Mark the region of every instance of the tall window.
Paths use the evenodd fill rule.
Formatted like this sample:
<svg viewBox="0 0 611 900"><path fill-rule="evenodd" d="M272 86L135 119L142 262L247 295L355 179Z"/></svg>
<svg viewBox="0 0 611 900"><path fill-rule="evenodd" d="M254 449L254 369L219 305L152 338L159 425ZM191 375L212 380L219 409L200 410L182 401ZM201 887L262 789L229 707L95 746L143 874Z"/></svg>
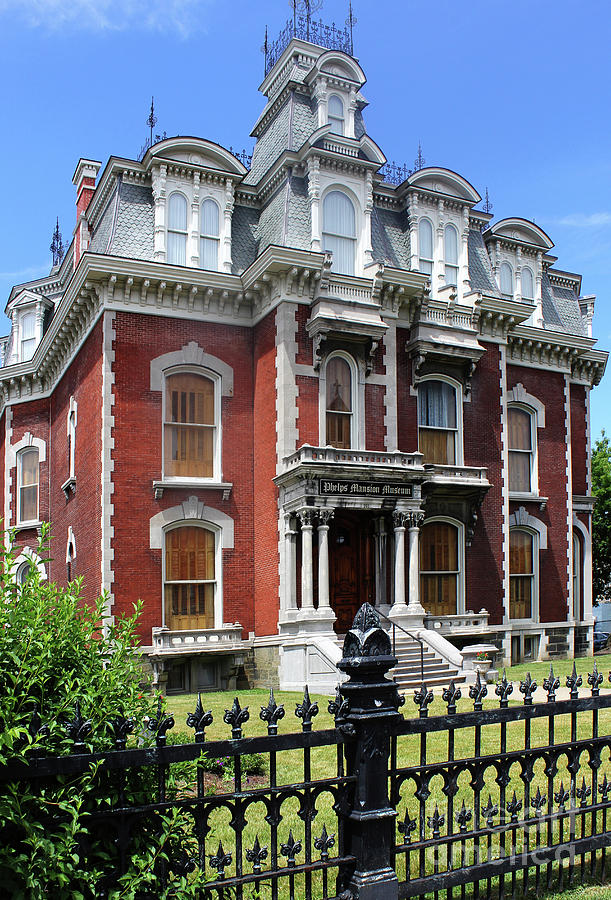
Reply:
<svg viewBox="0 0 611 900"><path fill-rule="evenodd" d="M512 492L529 493L533 491L534 483L534 444L535 440L534 421L534 414L521 407L512 406L508 408L509 469L509 490Z"/></svg>
<svg viewBox="0 0 611 900"><path fill-rule="evenodd" d="M20 452L17 459L18 499L17 522L21 523L38 521L39 511L39 451L35 448L29 448Z"/></svg>
<svg viewBox="0 0 611 900"><path fill-rule="evenodd" d="M186 265L187 229L187 201L183 194L175 192L170 195L168 209L167 261L173 264Z"/></svg>
<svg viewBox="0 0 611 900"><path fill-rule="evenodd" d="M71 409L69 413L67 427L68 452L69 478L75 478L75 453L76 431L76 409Z"/></svg>
<svg viewBox="0 0 611 900"><path fill-rule="evenodd" d="M502 296L507 299L513 299L514 292L513 275L513 271L511 265L506 262L502 262L500 269L500 288Z"/></svg>
<svg viewBox="0 0 611 900"><path fill-rule="evenodd" d="M165 614L165 622L171 630L184 630L214 627L214 604L216 585L215 558L215 533L207 529L196 526L184 526L167 531L165 537L165 582L164 586Z"/></svg>
<svg viewBox="0 0 611 900"><path fill-rule="evenodd" d="M215 384L211 379L191 372L179 372L166 377L164 432L164 473L166 477L189 478L212 478L214 474L217 437L217 428L215 416Z"/></svg>
<svg viewBox="0 0 611 900"><path fill-rule="evenodd" d="M583 620L583 585L582 574L583 570L582 563L582 543L580 535L575 531L573 531L572 538L573 570L573 612L574 618L578 621Z"/></svg>
<svg viewBox="0 0 611 900"><path fill-rule="evenodd" d="M20 361L23 362L31 359L34 353L36 345L35 328L35 314L32 312L24 315L21 319L21 348Z"/></svg>
<svg viewBox="0 0 611 900"><path fill-rule="evenodd" d="M515 619L528 619L532 617L535 586L534 551L535 547L535 539L533 533L520 529L510 529L510 618Z"/></svg>
<svg viewBox="0 0 611 900"><path fill-rule="evenodd" d="M200 267L206 269L218 271L219 245L219 209L217 204L212 199L208 198L203 201L201 206L200 247Z"/></svg>
<svg viewBox="0 0 611 900"><path fill-rule="evenodd" d="M331 126L331 132L338 134L343 135L345 130L344 115L344 105L342 99L336 95L330 95L328 102L328 121Z"/></svg>
<svg viewBox="0 0 611 900"><path fill-rule="evenodd" d="M521 271L521 288L522 298L531 301L534 299L534 282L532 270L527 267L523 267Z"/></svg>
<svg viewBox="0 0 611 900"><path fill-rule="evenodd" d="M454 225L449 224L445 226L444 239L445 269L445 284L458 285L458 232Z"/></svg>
<svg viewBox="0 0 611 900"><path fill-rule="evenodd" d="M349 449L352 445L353 421L354 412L353 407L352 373L351 368L347 360L340 356L333 356L328 359L326 366L326 443L337 448Z"/></svg>
<svg viewBox="0 0 611 900"><path fill-rule="evenodd" d="M421 381L418 390L419 451L424 454L424 463L449 464L456 464L457 458L457 390L445 381L435 380Z"/></svg>
<svg viewBox="0 0 611 900"><path fill-rule="evenodd" d="M333 252L333 260L332 269L343 274L353 275L355 270L356 234L356 223L355 210L353 204L347 195L340 191L334 190L326 194L323 205L323 250Z"/></svg>
<svg viewBox="0 0 611 900"><path fill-rule="evenodd" d="M419 221L419 233L418 237L419 243L419 272L431 275L433 271L433 230L431 221L424 218Z"/></svg>
<svg viewBox="0 0 611 900"><path fill-rule="evenodd" d="M429 615L453 615L457 613L458 582L459 574L459 533L457 527L445 522L432 522L423 526L420 537L420 601Z"/></svg>

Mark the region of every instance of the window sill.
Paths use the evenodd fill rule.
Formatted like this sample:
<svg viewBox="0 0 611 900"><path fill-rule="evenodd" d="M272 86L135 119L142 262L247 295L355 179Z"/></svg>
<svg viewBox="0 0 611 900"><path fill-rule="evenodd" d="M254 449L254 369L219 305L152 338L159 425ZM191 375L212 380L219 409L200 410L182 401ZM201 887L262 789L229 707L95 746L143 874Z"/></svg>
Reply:
<svg viewBox="0 0 611 900"><path fill-rule="evenodd" d="M548 498L529 492L509 492L509 500L512 501L533 502L539 505L540 510L544 510L547 506Z"/></svg>
<svg viewBox="0 0 611 900"><path fill-rule="evenodd" d="M171 480L153 481L153 486L154 496L156 500L162 499L164 490L194 490L198 491L205 490L219 490L223 492L223 500L227 500L233 487L233 483L213 481L195 480Z"/></svg>
<svg viewBox="0 0 611 900"><path fill-rule="evenodd" d="M42 525L42 521L38 520L33 520L31 521L21 522L14 526L13 530L16 532L24 530L32 530L36 529L40 532Z"/></svg>
<svg viewBox="0 0 611 900"><path fill-rule="evenodd" d="M76 476L71 476L62 484L61 488L65 495L67 501L70 499L70 494L76 494Z"/></svg>

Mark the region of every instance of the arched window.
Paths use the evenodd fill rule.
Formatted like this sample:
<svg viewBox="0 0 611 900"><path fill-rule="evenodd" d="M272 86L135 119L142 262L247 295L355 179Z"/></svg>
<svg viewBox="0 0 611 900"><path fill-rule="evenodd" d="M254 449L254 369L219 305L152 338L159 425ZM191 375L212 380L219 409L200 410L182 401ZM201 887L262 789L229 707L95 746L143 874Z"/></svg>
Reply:
<svg viewBox="0 0 611 900"><path fill-rule="evenodd" d="M68 457L69 473L69 478L75 478L75 454L76 432L76 408L71 408L69 412L67 426Z"/></svg>
<svg viewBox="0 0 611 900"><path fill-rule="evenodd" d="M28 522L37 522L39 517L39 453L37 448L30 447L18 453L17 462L17 495L18 499L17 506L17 523L22 524Z"/></svg>
<svg viewBox="0 0 611 900"><path fill-rule="evenodd" d="M534 412L520 406L508 406L509 478L509 492L526 493L532 493L536 484L535 461L535 446L536 436Z"/></svg>
<svg viewBox="0 0 611 900"><path fill-rule="evenodd" d="M532 270L528 267L523 267L521 271L521 288L522 298L528 300L534 300L534 282Z"/></svg>
<svg viewBox="0 0 611 900"><path fill-rule="evenodd" d="M419 232L418 236L419 244L419 272L431 275L433 271L433 230L432 223L427 218L421 218L419 224Z"/></svg>
<svg viewBox="0 0 611 900"><path fill-rule="evenodd" d="M186 266L187 228L187 201L183 194L175 192L169 196L168 214L167 257L168 263Z"/></svg>
<svg viewBox="0 0 611 900"><path fill-rule="evenodd" d="M535 574L535 535L531 532L523 529L513 528L510 531L510 619L531 619L533 615L533 607L535 600L536 579Z"/></svg>
<svg viewBox="0 0 611 900"><path fill-rule="evenodd" d="M201 526L189 525L170 529L165 534L165 565L164 588L165 624L172 630L188 630L214 627L214 610L217 581L216 568L216 533Z"/></svg>
<svg viewBox="0 0 611 900"><path fill-rule="evenodd" d="M333 259L332 270L344 274L353 275L355 270L356 232L356 221L354 205L346 194L337 190L332 190L325 196L323 204L323 250L333 252Z"/></svg>
<svg viewBox="0 0 611 900"><path fill-rule="evenodd" d="M580 621L584 619L583 610L583 563L582 540L580 534L573 529L572 536L573 574L573 613L575 620Z"/></svg>
<svg viewBox="0 0 611 900"><path fill-rule="evenodd" d="M458 418L456 387L444 381L431 379L419 382L418 391L418 420L419 450L424 456L424 463L455 465L457 460Z"/></svg>
<svg viewBox="0 0 611 900"><path fill-rule="evenodd" d="M328 121L331 126L331 132L338 134L343 135L345 126L344 119L344 105L342 99L338 96L334 94L328 98Z"/></svg>
<svg viewBox="0 0 611 900"><path fill-rule="evenodd" d="M447 522L433 521L424 525L421 531L419 551L420 555L420 600L427 613L434 616L447 615L455 615L457 611L458 591L460 571L459 532L457 527Z"/></svg>
<svg viewBox="0 0 611 900"><path fill-rule="evenodd" d="M76 544L72 526L69 526L68 531L68 535L66 549L66 564L67 578L68 582L72 581L74 576L74 562L76 558Z"/></svg>
<svg viewBox="0 0 611 900"><path fill-rule="evenodd" d="M455 226L447 223L444 233L445 276L445 284L458 285L458 232Z"/></svg>
<svg viewBox="0 0 611 900"><path fill-rule="evenodd" d="M506 262L502 262L500 269L500 288L502 296L507 299L513 299L514 292L513 273L511 265Z"/></svg>
<svg viewBox="0 0 611 900"><path fill-rule="evenodd" d="M165 385L164 420L164 473L166 477L181 479L213 478L218 472L218 434L216 385L212 379L192 372L179 371L166 376Z"/></svg>
<svg viewBox="0 0 611 900"><path fill-rule="evenodd" d="M201 206L200 229L200 268L218 271L219 245L219 210L218 206L214 200L208 198L203 201Z"/></svg>
<svg viewBox="0 0 611 900"><path fill-rule="evenodd" d="M344 356L334 355L327 360L325 369L326 379L326 444L338 448L347 449L353 446L354 418L353 373L350 364Z"/></svg>
<svg viewBox="0 0 611 900"><path fill-rule="evenodd" d="M36 347L35 324L35 314L32 312L23 315L20 322L21 330L21 344L20 361L22 362L30 360L34 353Z"/></svg>
<svg viewBox="0 0 611 900"><path fill-rule="evenodd" d="M34 568L32 562L28 560L20 564L17 570L16 575L16 581L19 586L23 586L27 581L31 571Z"/></svg>

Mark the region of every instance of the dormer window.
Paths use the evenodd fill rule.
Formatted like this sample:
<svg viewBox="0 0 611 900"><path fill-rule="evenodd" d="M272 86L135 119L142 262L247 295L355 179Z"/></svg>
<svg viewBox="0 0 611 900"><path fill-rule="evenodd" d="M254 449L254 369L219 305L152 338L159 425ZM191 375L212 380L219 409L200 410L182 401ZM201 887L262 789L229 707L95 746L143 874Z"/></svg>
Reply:
<svg viewBox="0 0 611 900"><path fill-rule="evenodd" d="M21 344L20 361L23 362L31 359L34 353L36 345L35 324L35 313L31 312L24 315L21 319Z"/></svg>
<svg viewBox="0 0 611 900"><path fill-rule="evenodd" d="M187 201L184 195L178 192L170 194L168 209L168 228L167 261L172 264L186 266L187 233Z"/></svg>
<svg viewBox="0 0 611 900"><path fill-rule="evenodd" d="M333 252L332 270L347 275L353 275L355 271L356 231L356 219L354 205L346 194L337 190L331 190L325 197L323 205L323 250Z"/></svg>
<svg viewBox="0 0 611 900"><path fill-rule="evenodd" d="M445 275L445 284L452 285L458 285L458 231L454 225L449 224L445 226L444 239Z"/></svg>
<svg viewBox="0 0 611 900"><path fill-rule="evenodd" d="M203 201L201 206L200 229L200 268L218 271L219 245L219 208L217 204L214 200L208 198Z"/></svg>
<svg viewBox="0 0 611 900"><path fill-rule="evenodd" d="M331 125L331 132L342 135L345 133L345 126L344 105L342 99L337 95L334 94L329 97L328 104L328 123Z"/></svg>
<svg viewBox="0 0 611 900"><path fill-rule="evenodd" d="M506 299L513 299L514 291L513 271L511 266L508 262L503 262L500 267L500 288L502 296Z"/></svg>
<svg viewBox="0 0 611 900"><path fill-rule="evenodd" d="M433 271L433 229L431 221L423 217L419 223L419 271L424 274L432 275Z"/></svg>
<svg viewBox="0 0 611 900"><path fill-rule="evenodd" d="M532 270L528 267L523 267L521 274L521 288L522 298L527 300L534 301L534 280Z"/></svg>

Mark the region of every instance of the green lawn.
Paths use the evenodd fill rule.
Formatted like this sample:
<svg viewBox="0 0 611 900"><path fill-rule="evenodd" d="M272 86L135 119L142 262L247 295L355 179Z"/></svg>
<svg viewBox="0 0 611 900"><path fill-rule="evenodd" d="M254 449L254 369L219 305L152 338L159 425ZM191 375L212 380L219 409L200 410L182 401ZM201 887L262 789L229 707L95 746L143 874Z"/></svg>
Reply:
<svg viewBox="0 0 611 900"><path fill-rule="evenodd" d="M214 721L205 733L208 740L231 738L231 728L223 722L223 712L233 704L234 692L216 692L202 697L204 708L212 710ZM266 734L266 725L259 717L260 708L268 703L269 692L262 690L239 691L241 707L248 706L251 718L242 726L245 737ZM168 709L176 719L173 740L193 740L193 731L186 727L186 717L195 707L196 695L176 695L168 698ZM304 780L304 753L299 751L277 753L278 784L296 785ZM262 803L249 808L243 846L250 848L257 834L261 844L269 844L270 833ZM297 839L304 841L304 821L299 817L299 802L295 797L282 805L283 818L278 830L280 842L286 841L290 828ZM314 748L311 753L312 774L315 779L336 775L336 747ZM286 714L279 724L279 733L301 730L301 722L295 715L295 706L303 699L300 693L277 692L275 696L277 704L284 704ZM235 844L229 810L222 809L211 817L212 833L208 846L221 840L226 848ZM329 833L337 831L337 818L332 809L332 797L322 793L317 802L318 813L313 824L313 836L318 836L324 823ZM419 759L420 739L415 736L403 736L397 743L398 766L413 765ZM448 758L448 732L442 731L427 736L427 762L443 761ZM455 731L455 755L457 759L474 756L474 729L466 728ZM419 812L413 783L404 785L398 807L399 821L408 812L413 819ZM431 815L436 805L447 816L447 801L440 776L431 781L431 795L427 803L427 815ZM481 755L499 753L499 725L490 725L481 730ZM611 899L611 889L596 886L563 893L570 900ZM333 720L327 710L329 697L312 695L311 699L319 704L319 713L314 720L314 731L333 726ZM525 724L516 721L507 726L507 746L509 750L524 748ZM454 813L460 808L463 798L467 807L473 807L473 792L466 772L459 777L459 791L454 801ZM531 746L546 745L548 739L549 719L541 718L531 722ZM570 740L571 716L566 715L553 718L556 743ZM534 779L531 786L531 798L539 787L542 794L547 795L549 785L542 760L535 764ZM507 798L515 791L519 799L524 797L524 786L520 778L520 769L517 762L511 769ZM491 794L493 803L498 804L500 797L493 773L488 769L488 779L481 797L482 806ZM580 713L578 719L578 739L587 739L592 733L592 713ZM522 702L517 683L529 667L515 667L506 673L515 684L511 704ZM603 710L599 713L599 734L611 734L611 711ZM436 696L429 709L429 716L446 716L446 705ZM400 712L406 717L417 716L418 710L410 693ZM547 664L536 664L530 667L531 674L539 683L550 670ZM553 668L563 684L573 664L567 661L563 661ZM473 710L473 702L468 697L468 688L462 687L463 697L458 703L458 712ZM568 787L571 779L563 761L560 766L562 770L554 780L553 790L558 791L561 778ZM483 708L499 707L493 685L489 685ZM592 774L583 756L578 783L585 774L587 785L591 784ZM598 669L606 675L611 664L611 656L597 658ZM592 660L578 660L577 670L584 675L592 669ZM405 859L403 853L396 862L400 880L405 877ZM590 834L592 814L584 816L585 834ZM603 756L603 769L610 778L609 753ZM534 824L531 833L531 847L537 837ZM417 860L412 860L412 874L416 875ZM231 791L232 783L227 781L224 790ZM602 813L595 826L602 828ZM521 839L518 834L517 847L519 852ZM587 687L580 692L587 697ZM297 863L305 861L302 853Z"/></svg>
<svg viewBox="0 0 611 900"><path fill-rule="evenodd" d="M541 686L544 678L548 676L550 668L550 662L533 662L517 665L507 669L507 678L511 681L518 682L524 678L527 672L530 672L532 678ZM605 677L604 686L610 687L608 679L611 668L611 654L601 654L591 658L578 658L575 662L577 672L582 675L584 684L587 685L586 676L593 670L594 661L598 669ZM573 660L564 659L553 662L554 674L559 677L563 686L566 682L566 677L573 669Z"/></svg>

